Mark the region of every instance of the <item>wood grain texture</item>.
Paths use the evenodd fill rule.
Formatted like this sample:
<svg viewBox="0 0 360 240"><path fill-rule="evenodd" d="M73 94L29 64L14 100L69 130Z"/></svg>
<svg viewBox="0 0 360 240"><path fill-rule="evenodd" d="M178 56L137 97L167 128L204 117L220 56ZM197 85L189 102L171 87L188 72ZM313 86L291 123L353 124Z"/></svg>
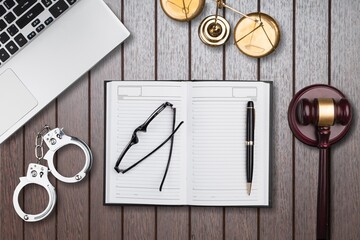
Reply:
<svg viewBox="0 0 360 240"><path fill-rule="evenodd" d="M225 207L225 230L224 239L235 240L249 240L254 239L252 240L258 239L258 225L257 212L258 212L257 208L247 208L229 207Z"/></svg>
<svg viewBox="0 0 360 240"><path fill-rule="evenodd" d="M0 239L10 239L23 240L23 222L16 213L13 207L13 194L15 189L19 182L19 177L24 176L23 159L24 150L23 147L24 143L23 136L23 129L21 128L3 143L0 145L0 184L1 188L0 201ZM23 202L23 197L19 196L19 200L20 206Z"/></svg>
<svg viewBox="0 0 360 240"><path fill-rule="evenodd" d="M214 15L216 10L216 4L210 0L205 6L203 12L195 19L191 23L191 70L191 80L223 80L223 47L210 47L204 44L200 39L198 35L198 28L202 20L206 17L210 15Z"/></svg>
<svg viewBox="0 0 360 240"><path fill-rule="evenodd" d="M156 239L156 218L155 207L141 206L135 206L131 207L124 207L123 228L123 240L137 240Z"/></svg>
<svg viewBox="0 0 360 240"><path fill-rule="evenodd" d="M188 239L189 235L189 207L157 207L157 239L161 240L161 239L165 240L169 239L176 240Z"/></svg>
<svg viewBox="0 0 360 240"><path fill-rule="evenodd" d="M230 36L225 48L225 80L258 80L258 59L249 57L241 53L238 49L235 44L234 34L234 29L237 23L243 16L226 9L225 12L225 17L229 22L232 29L232 33ZM239 10L244 13L256 12L258 7L257 1L229 1L228 4L232 7Z"/></svg>
<svg viewBox="0 0 360 240"><path fill-rule="evenodd" d="M104 169L105 165L104 152L104 101L104 80L121 79L121 70L120 65L121 59L120 48L117 48L97 66L91 71L91 96L90 113L91 123L90 130L91 140L90 145L94 158L94 163L91 171L90 184L90 210L91 208L90 217L90 226L91 239L118 239L122 234L122 226L121 222L122 218L122 207L105 206L103 205L104 199L103 195L104 191Z"/></svg>
<svg viewBox="0 0 360 240"><path fill-rule="evenodd" d="M295 90L296 92L308 85L319 83L327 84L328 80L328 68L329 64L328 57L328 32L329 28L328 23L328 1L296 1L295 18ZM295 145L294 174L295 186L294 191L295 217L294 228L295 239L303 240L316 239L316 221L318 181L319 157L318 149L309 147L302 143L296 140Z"/></svg>
<svg viewBox="0 0 360 240"><path fill-rule="evenodd" d="M359 116L360 86L359 82L360 70L359 60L360 56L359 52L360 44L359 40L360 36L360 21L357 16L360 9L360 5L358 1L352 0L341 1L337 0L332 0L331 9L331 84L341 90L351 102L354 114L351 131L342 141L332 148L332 168L331 175L332 179L331 209L331 223L332 229L331 233L332 239L358 239L360 235L360 230L358 226L360 225L360 189L359 185L360 179L360 164L359 157L360 153L359 144L360 135L359 124Z"/></svg>
<svg viewBox="0 0 360 240"><path fill-rule="evenodd" d="M24 149L25 153L24 166L24 171L26 172L29 164L38 162L34 154L34 144L37 133L46 125L47 125L53 128L56 127L56 105L54 101L42 111L31 121L25 126L25 140ZM24 240L41 239L45 235L50 240L56 240L56 212L54 211L47 217L46 221L41 221L30 224L24 224ZM34 188L34 183L25 188L24 197L24 211L27 213L31 213L36 214L42 212L46 207L49 201L48 195L45 189L40 187ZM50 172L48 176L50 181L55 188L56 191L57 182ZM42 160L40 164L47 166L46 160ZM45 154L48 148L44 145L44 152Z"/></svg>
<svg viewBox="0 0 360 240"><path fill-rule="evenodd" d="M260 225L259 238L264 239L285 240L292 239L293 235L293 183L293 158L292 154L293 150L292 145L293 138L287 122L287 109L292 97L293 79L293 27L292 23L293 15L293 4L291 1L284 0L280 1L261 1L261 11L271 14L281 27L281 43L273 54L260 60L260 79L265 80L273 81L274 92L273 93L273 130L272 142L273 146L272 151L272 209L260 209Z"/></svg>
<svg viewBox="0 0 360 240"><path fill-rule="evenodd" d="M219 239L223 239L224 233L223 208L219 207L191 207L191 240L214 239L214 240Z"/></svg>
<svg viewBox="0 0 360 240"><path fill-rule="evenodd" d="M105 137L104 130L104 82L107 80L121 80L121 63L122 59L121 52L121 47L118 47L103 60L96 67L91 70L90 85L90 133L91 139L89 144L93 154L94 162L91 172L90 181L90 240L103 239L112 240L119 239L122 234L122 207L106 206L103 205L104 199L103 195L104 191L104 169L105 165L104 152L104 141ZM121 2L117 0L107 0L106 2L119 18L121 18Z"/></svg>
<svg viewBox="0 0 360 240"><path fill-rule="evenodd" d="M189 79L189 49L190 45L189 40L189 23L180 22L173 20L166 16L161 7L159 2L157 6L157 75L156 79L161 80L167 80L171 79L180 80L185 80Z"/></svg>
<svg viewBox="0 0 360 240"><path fill-rule="evenodd" d="M72 184L65 183L58 181L56 192L58 196L57 209L57 239L64 239L83 240L88 239L89 233L89 176L88 176L80 182ZM64 131L67 135L74 136L88 143L89 141L89 131L88 133L89 115L88 107L89 95L87 75L85 75L69 89L58 98L58 115L57 123L59 127L63 127ZM59 172L65 176L73 176L83 168L85 162L85 158L84 154L80 148L73 146L69 146L62 149L57 152L57 168Z"/></svg>
<svg viewBox="0 0 360 240"><path fill-rule="evenodd" d="M124 60L127 64L124 64L124 78L127 80L155 80L155 61L156 57L155 48L155 1L124 1L124 23L130 32L132 33L124 44Z"/></svg>

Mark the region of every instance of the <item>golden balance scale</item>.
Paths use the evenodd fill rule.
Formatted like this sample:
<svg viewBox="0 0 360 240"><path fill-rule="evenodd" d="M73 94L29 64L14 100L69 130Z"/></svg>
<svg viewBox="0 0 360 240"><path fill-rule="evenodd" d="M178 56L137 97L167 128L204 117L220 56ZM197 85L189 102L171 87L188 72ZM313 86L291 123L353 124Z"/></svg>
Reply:
<svg viewBox="0 0 360 240"><path fill-rule="evenodd" d="M268 55L274 51L278 45L280 40L280 30L276 21L270 16L261 12L256 12L248 14L244 14L224 3L224 0L216 0L216 14L206 17L201 23L199 27L199 36L202 42L210 46L220 46L226 43L229 38L231 30L229 22L224 18L218 14L219 9L227 8L243 16L236 25L234 31L234 41L239 50L246 55L251 57L260 58ZM199 15L202 11L205 4L205 0L160 0L163 11L171 18L178 21L190 21Z"/></svg>

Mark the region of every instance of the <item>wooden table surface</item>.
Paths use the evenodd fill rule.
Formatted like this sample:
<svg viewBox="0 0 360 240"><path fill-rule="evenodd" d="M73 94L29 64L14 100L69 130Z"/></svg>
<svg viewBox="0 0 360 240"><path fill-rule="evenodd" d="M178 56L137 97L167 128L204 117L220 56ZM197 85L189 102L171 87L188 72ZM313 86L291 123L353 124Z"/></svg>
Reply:
<svg viewBox="0 0 360 240"><path fill-rule="evenodd" d="M303 87L317 83L330 84L340 89L350 99L355 114L350 132L343 141L332 148L331 185L331 239L360 239L360 149L359 145L360 137L358 118L360 95L360 2L356 0L303 1L299 0L227 0L228 4L246 13L260 9L278 20L282 33L280 45L274 54L260 60L253 59L241 54L233 44L232 37L225 47L213 48L206 46L199 41L197 30L200 22L205 16L215 13L215 2L208 1L202 14L190 23L180 23L167 18L161 9L159 1L143 0L106 0L110 7L133 33L123 46L119 47L0 146L0 240L43 239L51 240L102 239L242 239L309 240L316 238L316 218L318 162L318 151L301 143L293 137L287 123L287 109L292 96ZM272 183L273 208L268 209L225 207L166 207L144 206L103 206L104 132L104 81L109 79L130 80L139 79L156 80L167 79L270 80L274 82L274 111ZM58 200L54 211L46 220L36 223L24 223L15 213L12 203L12 196L20 176L24 175L29 163L34 162L34 136L45 125L64 127L67 133L85 140L90 146L94 155L94 163L90 176L79 184L65 184L50 177L56 189ZM83 163L82 151L69 146L57 154L57 165L60 172L69 175L75 173ZM24 197L20 199L27 211L33 213L42 211L48 202L46 192L39 187L32 186L25 189ZM240 15L226 11L226 17L233 27Z"/></svg>

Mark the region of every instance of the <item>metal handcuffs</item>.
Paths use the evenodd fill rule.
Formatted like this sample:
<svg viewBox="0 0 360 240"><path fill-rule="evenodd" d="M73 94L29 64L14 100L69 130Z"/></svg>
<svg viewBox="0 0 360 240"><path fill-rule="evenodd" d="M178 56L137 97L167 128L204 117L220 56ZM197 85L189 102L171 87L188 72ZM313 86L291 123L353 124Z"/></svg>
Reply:
<svg viewBox="0 0 360 240"><path fill-rule="evenodd" d="M15 189L13 197L13 204L16 212L25 222L34 222L39 221L45 218L50 214L54 207L56 202L56 194L55 189L48 179L48 172L50 172L59 180L66 183L75 183L81 181L91 169L93 161L93 157L90 149L86 143L74 137L68 136L63 132L63 129L56 128L51 131L49 127L45 126L45 128L48 132L43 136L40 131L38 138L41 134L41 144L45 142L49 149L45 156L38 157L37 151L39 146L41 146L41 153L44 153L41 145L36 145L35 154L39 161L44 158L48 163L48 167L42 165L38 162L37 164L33 163L29 164L26 176L20 178L20 182ZM85 164L82 170L73 177L64 177L57 171L54 165L54 156L57 151L67 145L75 145L82 149L85 155ZM26 214L21 208L19 204L19 195L22 189L29 184L36 184L46 189L49 197L49 202L44 211L38 214Z"/></svg>

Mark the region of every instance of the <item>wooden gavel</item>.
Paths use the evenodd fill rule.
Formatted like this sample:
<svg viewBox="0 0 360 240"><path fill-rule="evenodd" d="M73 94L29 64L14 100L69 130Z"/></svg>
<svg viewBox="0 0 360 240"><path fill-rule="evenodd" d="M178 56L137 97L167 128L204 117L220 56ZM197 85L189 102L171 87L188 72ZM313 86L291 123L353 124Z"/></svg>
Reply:
<svg viewBox="0 0 360 240"><path fill-rule="evenodd" d="M344 97L337 102L332 98L316 98L312 101L306 98L303 98L297 102L296 109L296 119L298 123L303 126L306 126L310 124L314 125L316 130L317 146L319 148L320 152L318 196L317 211L317 240L329 239L330 231L330 150L330 146L335 142L330 143L331 126L338 124L345 126L349 124L352 116L350 103Z"/></svg>

